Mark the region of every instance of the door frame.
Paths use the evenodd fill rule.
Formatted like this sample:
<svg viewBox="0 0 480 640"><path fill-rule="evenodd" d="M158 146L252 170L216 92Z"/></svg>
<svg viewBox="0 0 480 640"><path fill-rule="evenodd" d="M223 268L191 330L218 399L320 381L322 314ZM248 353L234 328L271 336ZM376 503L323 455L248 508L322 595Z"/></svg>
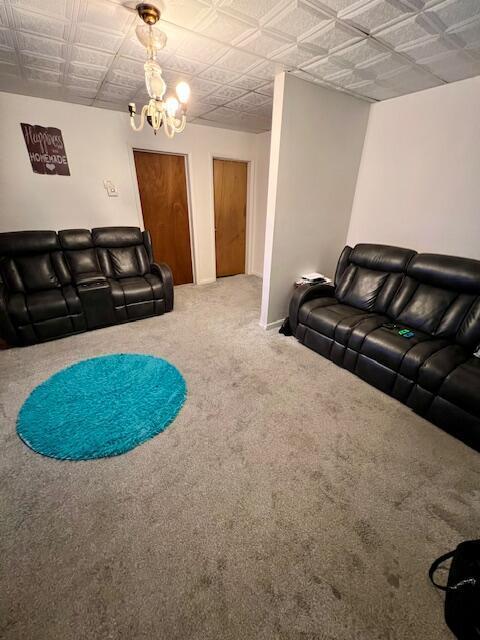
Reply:
<svg viewBox="0 0 480 640"><path fill-rule="evenodd" d="M184 157L187 197L188 215L190 238L191 257L193 278L193 284L197 284L197 274L196 255L195 238L192 217L191 161L190 155L186 153L168 151L164 151L160 149L149 149L128 145L130 163L134 185L134 195L136 203L137 213L141 228L144 230L145 228L139 188L134 155L135 151L146 153L179 156Z"/></svg>
<svg viewBox="0 0 480 640"><path fill-rule="evenodd" d="M253 258L253 243L254 237L253 220L255 200L255 161L250 158L244 158L236 156L230 156L223 153L210 153L210 194L212 226L212 243L214 255L214 263L216 266L216 243L215 220L214 193L214 159L220 160L241 162L247 164L247 190L246 223L245 262L245 274L253 274L253 268L252 264Z"/></svg>

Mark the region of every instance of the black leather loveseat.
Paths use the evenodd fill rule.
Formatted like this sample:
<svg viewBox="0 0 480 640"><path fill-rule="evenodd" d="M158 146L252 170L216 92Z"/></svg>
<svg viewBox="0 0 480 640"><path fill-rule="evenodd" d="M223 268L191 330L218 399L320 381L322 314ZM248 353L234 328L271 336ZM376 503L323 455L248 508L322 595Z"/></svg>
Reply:
<svg viewBox="0 0 480 640"><path fill-rule="evenodd" d="M434 254L418 254L411 250L381 245L360 244L353 248L345 247L339 259L333 286L326 285L302 286L295 291L290 303L289 320L292 331L299 341L409 406L415 411L480 451L480 359L474 356L480 345L480 261Z"/></svg>
<svg viewBox="0 0 480 640"><path fill-rule="evenodd" d="M11 345L31 344L113 324L165 313L173 309L173 282L171 270L166 264L156 264L153 259L149 232L135 227L104 227L91 230L36 231L23 231L0 234L0 336Z"/></svg>

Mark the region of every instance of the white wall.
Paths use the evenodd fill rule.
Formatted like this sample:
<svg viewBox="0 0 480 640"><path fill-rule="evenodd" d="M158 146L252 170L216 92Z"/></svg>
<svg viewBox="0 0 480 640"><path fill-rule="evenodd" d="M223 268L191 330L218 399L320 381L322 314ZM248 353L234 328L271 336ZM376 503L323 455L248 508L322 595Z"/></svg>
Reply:
<svg viewBox="0 0 480 640"><path fill-rule="evenodd" d="M187 154L190 190L196 281L202 283L215 281L215 250L213 192L213 156L250 161L250 203L247 250L247 271L254 272L263 258L263 239L261 235L265 217L265 178L268 137L211 127L188 125L186 131L169 141L161 130L156 137L148 126L140 133L132 132L126 113L4 93L0 93L0 141L2 152L2 164L0 172L0 231L35 229L89 228L96 226L121 225L143 226L132 148ZM19 122L57 127L62 130L71 176L48 176L33 174ZM103 186L103 179L110 179L118 186L120 194L118 198L109 198Z"/></svg>
<svg viewBox="0 0 480 640"><path fill-rule="evenodd" d="M262 308L260 324L265 327L274 325L286 315L294 281L303 273L314 270L333 275L338 257L345 244L358 171L368 118L369 103L344 94L314 85L287 74L280 74L275 81L265 246L264 274Z"/></svg>
<svg viewBox="0 0 480 640"><path fill-rule="evenodd" d="M438 252L480 259L480 77L474 78L386 101L372 105L348 236L348 243L369 242L398 245L424 252Z"/></svg>
<svg viewBox="0 0 480 640"><path fill-rule="evenodd" d="M268 187L270 148L271 132L256 135L256 195L255 208L256 214L253 221L252 246L252 255L251 272L259 277L263 276L265 233Z"/></svg>

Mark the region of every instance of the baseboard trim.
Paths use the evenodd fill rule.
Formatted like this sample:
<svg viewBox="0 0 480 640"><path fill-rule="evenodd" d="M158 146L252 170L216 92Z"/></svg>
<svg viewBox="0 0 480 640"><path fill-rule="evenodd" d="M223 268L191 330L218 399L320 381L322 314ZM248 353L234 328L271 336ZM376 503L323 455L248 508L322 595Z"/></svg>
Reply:
<svg viewBox="0 0 480 640"><path fill-rule="evenodd" d="M275 329L279 327L283 324L284 319L281 319L276 321L268 323L266 325L260 322L259 324L263 329L267 331Z"/></svg>
<svg viewBox="0 0 480 640"><path fill-rule="evenodd" d="M211 284L216 282L216 278L206 278L208 279L204 279L197 282L196 284L201 286L202 285Z"/></svg>
<svg viewBox="0 0 480 640"><path fill-rule="evenodd" d="M258 272L254 271L253 271L248 274L251 275L252 275L261 279L263 279L263 273Z"/></svg>

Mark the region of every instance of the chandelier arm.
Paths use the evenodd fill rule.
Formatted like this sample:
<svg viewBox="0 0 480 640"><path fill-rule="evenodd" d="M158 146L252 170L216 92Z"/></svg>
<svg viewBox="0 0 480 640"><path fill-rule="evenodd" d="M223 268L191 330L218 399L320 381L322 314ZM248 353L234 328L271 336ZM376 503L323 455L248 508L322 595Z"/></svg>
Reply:
<svg viewBox="0 0 480 640"><path fill-rule="evenodd" d="M154 130L158 130L160 128L162 119L161 114L158 109L156 105L155 106L153 111L152 122L152 123Z"/></svg>
<svg viewBox="0 0 480 640"><path fill-rule="evenodd" d="M183 114L179 123L178 128L177 126L176 131L177 133L181 133L185 130L186 126L187 119L185 114Z"/></svg>
<svg viewBox="0 0 480 640"><path fill-rule="evenodd" d="M167 116L164 120L164 129L165 133L169 139L173 138L175 134L175 127L173 122L172 124L171 118Z"/></svg>
<svg viewBox="0 0 480 640"><path fill-rule="evenodd" d="M130 117L130 122L133 130L137 132L141 131L143 129L145 121L145 116L148 109L148 105L144 105L141 112L140 117L140 122L138 126L136 125L135 120L135 114L132 113Z"/></svg>

